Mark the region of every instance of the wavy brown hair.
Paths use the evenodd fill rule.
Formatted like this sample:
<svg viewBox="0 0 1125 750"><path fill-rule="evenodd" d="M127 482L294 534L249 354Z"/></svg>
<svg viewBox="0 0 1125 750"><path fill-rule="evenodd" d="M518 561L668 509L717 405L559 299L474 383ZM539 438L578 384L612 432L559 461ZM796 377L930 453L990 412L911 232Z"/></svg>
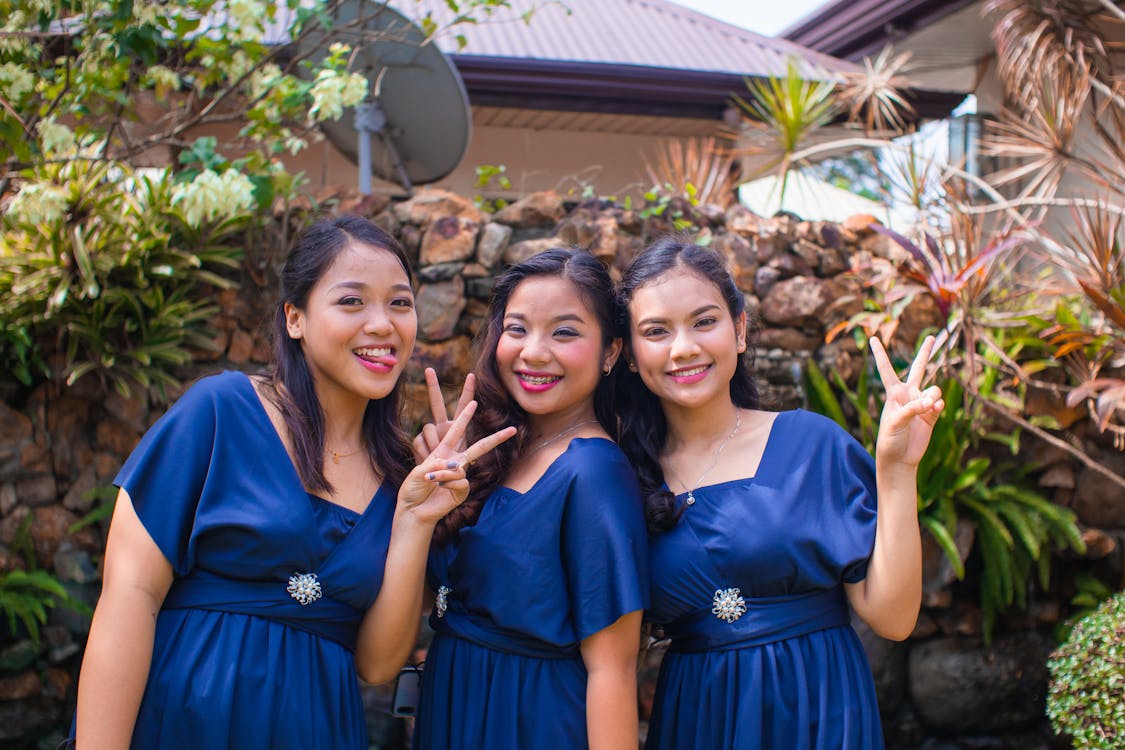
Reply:
<svg viewBox="0 0 1125 750"><path fill-rule="evenodd" d="M472 487L468 499L439 522L434 539L439 545L450 541L461 527L476 523L489 495L497 489L528 450L528 416L503 385L496 361L496 348L503 331L503 321L510 298L522 281L537 277L558 277L570 281L590 312L594 314L602 333L603 350L621 335L619 327L621 316L612 280L605 265L588 252L554 247L510 268L496 280L490 298L486 319L475 344L476 397L478 408L469 431L469 443L512 424L517 427L517 434L476 461L471 468L470 477ZM609 375L601 378L593 394L595 415L603 428L615 440L618 432L614 401L619 368L616 363Z"/></svg>
<svg viewBox="0 0 1125 750"><path fill-rule="evenodd" d="M346 215L314 223L302 233L287 258L281 272L281 293L273 317L274 366L270 378L269 396L282 415L292 442L296 469L307 489L331 493L333 488L324 475L324 414L316 393L314 380L300 342L288 336L284 306L288 303L300 309L306 308L311 290L343 250L355 243L390 252L400 263L413 287L414 280L407 257L400 244L382 229L364 218ZM401 425L401 386L398 382L385 398L369 401L362 422L364 442L372 467L397 489L414 464L409 438Z"/></svg>

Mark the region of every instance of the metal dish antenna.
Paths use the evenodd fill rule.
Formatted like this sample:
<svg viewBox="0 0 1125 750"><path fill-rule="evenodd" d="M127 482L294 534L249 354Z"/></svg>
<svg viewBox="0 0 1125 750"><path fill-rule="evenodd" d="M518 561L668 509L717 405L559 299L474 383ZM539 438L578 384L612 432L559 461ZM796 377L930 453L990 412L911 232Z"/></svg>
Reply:
<svg viewBox="0 0 1125 750"><path fill-rule="evenodd" d="M328 140L358 167L360 193L371 194L371 175L400 184L410 194L415 185L438 181L457 167L467 149L471 128L471 115L467 95L459 72L437 46L409 19L379 0L345 0L332 11L333 28L306 36L299 50L315 61L324 57L330 44L338 42L351 46L354 56L352 69L368 79L368 98L354 108L354 116L320 123Z"/></svg>

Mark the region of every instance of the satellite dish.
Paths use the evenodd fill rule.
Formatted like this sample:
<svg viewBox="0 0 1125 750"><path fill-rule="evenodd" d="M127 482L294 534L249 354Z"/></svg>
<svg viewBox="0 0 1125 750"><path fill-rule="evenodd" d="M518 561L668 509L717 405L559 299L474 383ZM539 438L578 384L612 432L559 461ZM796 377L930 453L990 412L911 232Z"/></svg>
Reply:
<svg viewBox="0 0 1125 750"><path fill-rule="evenodd" d="M333 11L333 28L306 37L300 47L314 61L324 57L330 44L337 42L349 45L355 55L352 69L368 79L368 99L355 108L353 119L346 114L338 120L320 123L328 139L359 168L359 192L370 195L372 174L403 186L410 193L414 185L434 182L448 175L460 162L468 146L472 120L468 100L460 74L438 47L408 18L377 0L346 0Z"/></svg>

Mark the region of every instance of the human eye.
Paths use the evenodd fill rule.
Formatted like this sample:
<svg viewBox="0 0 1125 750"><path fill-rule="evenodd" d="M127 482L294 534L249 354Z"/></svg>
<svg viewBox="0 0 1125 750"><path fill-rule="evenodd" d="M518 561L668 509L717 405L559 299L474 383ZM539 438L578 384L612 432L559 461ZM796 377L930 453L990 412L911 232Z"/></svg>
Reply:
<svg viewBox="0 0 1125 750"><path fill-rule="evenodd" d="M356 295L347 295L340 298L337 303L342 306L358 306L363 304L363 299Z"/></svg>
<svg viewBox="0 0 1125 750"><path fill-rule="evenodd" d="M394 298L391 302L391 306L406 309L413 309L414 305L413 297L405 296Z"/></svg>
<svg viewBox="0 0 1125 750"><path fill-rule="evenodd" d="M666 329L660 326L650 326L641 330L642 337L649 338L655 338L663 335L667 333Z"/></svg>
<svg viewBox="0 0 1125 750"><path fill-rule="evenodd" d="M696 328L704 328L712 326L718 322L716 316L706 315L697 320L695 324Z"/></svg>
<svg viewBox="0 0 1125 750"><path fill-rule="evenodd" d="M568 327L562 327L555 330L554 335L561 338L572 338L577 337L581 334L576 329Z"/></svg>
<svg viewBox="0 0 1125 750"><path fill-rule="evenodd" d="M524 327L518 323L509 323L504 325L502 332L511 335L519 335L525 333Z"/></svg>

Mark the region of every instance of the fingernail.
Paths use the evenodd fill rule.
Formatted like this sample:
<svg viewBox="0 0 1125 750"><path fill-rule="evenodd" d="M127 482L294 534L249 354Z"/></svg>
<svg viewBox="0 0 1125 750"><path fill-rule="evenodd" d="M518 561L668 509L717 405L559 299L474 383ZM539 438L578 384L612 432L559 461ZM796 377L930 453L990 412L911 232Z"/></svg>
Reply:
<svg viewBox="0 0 1125 750"><path fill-rule="evenodd" d="M428 480L432 480L434 479L436 475L434 472L431 472L425 475Z"/></svg>
<svg viewBox="0 0 1125 750"><path fill-rule="evenodd" d="M451 460L446 462L446 467L449 469L455 469L459 467L459 462Z"/></svg>

